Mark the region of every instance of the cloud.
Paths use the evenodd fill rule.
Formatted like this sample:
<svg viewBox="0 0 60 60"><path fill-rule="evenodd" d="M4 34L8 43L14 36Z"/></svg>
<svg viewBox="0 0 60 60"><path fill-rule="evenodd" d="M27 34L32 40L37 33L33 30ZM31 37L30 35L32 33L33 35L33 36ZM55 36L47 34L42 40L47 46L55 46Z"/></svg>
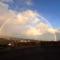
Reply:
<svg viewBox="0 0 60 60"><path fill-rule="evenodd" d="M0 0L0 2L13 2L13 0Z"/></svg>
<svg viewBox="0 0 60 60"><path fill-rule="evenodd" d="M48 29L49 27L49 26L43 22L40 23L36 25L38 30L41 32L45 33L45 31L46 33Z"/></svg>
<svg viewBox="0 0 60 60"><path fill-rule="evenodd" d="M22 34L31 36L35 36L40 35L46 32L47 31L49 26L43 22L41 18L38 18L38 13L31 10L28 10L21 12L17 14L13 14L9 11L8 10L7 16L7 18L5 14L5 17L3 14L3 18L5 18L2 20L7 20L8 21L4 27L3 25L3 29L6 33L11 34L15 34L19 35ZM11 14L12 15L8 15L8 13ZM13 22L12 20L13 18ZM6 26L7 24L7 28ZM5 12L6 12L6 11L5 10ZM13 11L12 10L12 12L13 12ZM9 13L9 12L10 12L11 13ZM14 17L15 17L15 18L14 19Z"/></svg>
<svg viewBox="0 0 60 60"><path fill-rule="evenodd" d="M18 14L15 22L13 23L17 25L23 26L22 30L23 32L23 34L29 35L28 34L31 36L34 35L32 36L36 35L40 35L44 33L48 30L49 27L48 24L47 24L44 22L43 21L41 18L38 18L39 14L36 12L31 10L28 10L24 11ZM25 27L24 31L23 30L24 26ZM26 27L27 27L27 28L26 29Z"/></svg>
<svg viewBox="0 0 60 60"><path fill-rule="evenodd" d="M0 3L0 34L3 35L7 36L5 35L10 36L18 36L18 34L20 38L22 34L25 38L25 36L29 36L30 38L33 37L33 38L37 37L37 39L39 39L38 35L39 36L43 35L48 32L54 34L55 33L55 29L51 28L53 27L50 28L50 26L46 19L43 19L39 13L35 11L28 9L24 11L24 10L17 13L16 12L16 11L9 9L9 5L3 2L1 1L6 1L4 0L1 0ZM30 0L26 0L26 2L29 1L30 3ZM8 3L9 0L6 0Z"/></svg>
<svg viewBox="0 0 60 60"><path fill-rule="evenodd" d="M14 17L14 14L15 12L9 9L9 5L4 3L0 1L0 20L5 20L11 18L13 15ZM11 15L12 15L12 16L11 17Z"/></svg>
<svg viewBox="0 0 60 60"><path fill-rule="evenodd" d="M18 24L32 23L33 22L33 23L37 21L36 19L38 19L38 18L36 18L37 17L37 14L31 10L27 10L22 12L22 13L21 12L17 16L16 22ZM35 19L36 18L36 19Z"/></svg>
<svg viewBox="0 0 60 60"><path fill-rule="evenodd" d="M32 0L26 0L26 4L28 5L32 5Z"/></svg>
<svg viewBox="0 0 60 60"><path fill-rule="evenodd" d="M9 5L4 3L3 0L1 0L0 1L0 28L2 27L5 28L2 26L6 24L5 23L9 20L10 20L14 19L15 15L15 12L9 9ZM0 29L1 33L2 31L1 30L3 29ZM4 0L4 1L8 1L6 0Z"/></svg>
<svg viewBox="0 0 60 60"><path fill-rule="evenodd" d="M41 31L40 33L36 28L29 28L31 29L27 29L24 34L28 36L33 36L42 35Z"/></svg>
<svg viewBox="0 0 60 60"><path fill-rule="evenodd" d="M56 29L50 28L49 27L48 32L55 34L57 31Z"/></svg>

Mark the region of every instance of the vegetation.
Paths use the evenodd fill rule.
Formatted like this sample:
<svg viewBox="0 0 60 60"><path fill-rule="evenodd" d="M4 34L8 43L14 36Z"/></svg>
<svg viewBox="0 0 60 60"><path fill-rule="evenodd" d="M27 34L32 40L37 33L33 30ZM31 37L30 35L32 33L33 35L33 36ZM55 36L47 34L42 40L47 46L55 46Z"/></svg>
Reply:
<svg viewBox="0 0 60 60"><path fill-rule="evenodd" d="M34 40L30 39L32 40L28 39L24 39L12 38L6 39L8 38L0 38L0 47L26 47L39 46L50 46L55 45L53 46L58 45L60 45L60 41L42 41Z"/></svg>

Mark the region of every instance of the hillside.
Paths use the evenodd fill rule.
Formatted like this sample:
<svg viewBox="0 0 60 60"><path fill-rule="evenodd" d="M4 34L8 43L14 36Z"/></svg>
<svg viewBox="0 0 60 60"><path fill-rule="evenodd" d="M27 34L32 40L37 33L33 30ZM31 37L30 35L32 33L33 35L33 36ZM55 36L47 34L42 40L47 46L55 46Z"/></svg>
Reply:
<svg viewBox="0 0 60 60"><path fill-rule="evenodd" d="M0 38L0 46L11 47L27 47L40 46L58 46L59 45L60 47L60 41L44 41L40 40L42 41L30 39L17 38L8 38L10 39L6 38Z"/></svg>

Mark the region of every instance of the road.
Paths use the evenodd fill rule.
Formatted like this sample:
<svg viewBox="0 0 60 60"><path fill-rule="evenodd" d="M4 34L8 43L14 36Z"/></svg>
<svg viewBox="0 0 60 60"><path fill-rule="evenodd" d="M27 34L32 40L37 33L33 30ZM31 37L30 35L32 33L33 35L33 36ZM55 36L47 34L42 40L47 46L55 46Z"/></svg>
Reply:
<svg viewBox="0 0 60 60"><path fill-rule="evenodd" d="M53 47L49 46L36 46L34 47L25 47L27 48L23 47L12 48L8 48L0 49L0 60L57 60L59 57L59 60L60 60L60 47L56 46L51 46Z"/></svg>

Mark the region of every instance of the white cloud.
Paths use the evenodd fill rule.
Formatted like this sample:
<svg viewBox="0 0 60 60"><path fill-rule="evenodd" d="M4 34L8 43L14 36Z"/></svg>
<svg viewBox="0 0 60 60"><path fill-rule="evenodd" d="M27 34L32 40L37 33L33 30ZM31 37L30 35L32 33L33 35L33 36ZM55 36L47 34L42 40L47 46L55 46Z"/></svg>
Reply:
<svg viewBox="0 0 60 60"><path fill-rule="evenodd" d="M41 33L35 28L31 28L29 29L28 29L23 33L28 36L33 36L42 35L42 33Z"/></svg>
<svg viewBox="0 0 60 60"><path fill-rule="evenodd" d="M57 31L56 29L50 28L49 27L48 32L55 34Z"/></svg>
<svg viewBox="0 0 60 60"><path fill-rule="evenodd" d="M37 28L39 31L44 33L47 32L47 31L49 27L48 25L43 22L42 22L38 24L37 23Z"/></svg>
<svg viewBox="0 0 60 60"><path fill-rule="evenodd" d="M15 15L15 12L9 9L8 10L9 5L4 3L3 0L1 0L0 1L0 31L3 32L3 30L1 28L4 28L5 23L9 20L10 20L14 19ZM4 1L8 1L6 0L4 0Z"/></svg>
<svg viewBox="0 0 60 60"><path fill-rule="evenodd" d="M46 32L48 29L49 26L47 24L45 24L45 22L42 22L42 19L41 18L38 18L38 15L37 12L35 12L31 10L28 10L18 13L17 15L15 14L15 15L12 15L12 14L9 16L9 18L3 19L9 21L9 22L6 23L6 25L8 25L7 28L5 27L4 30L7 32L8 29L8 32L10 32L11 34L18 34L19 35L21 33L21 34L26 34L27 35L29 34L30 36L34 36L34 35L40 35ZM15 18L13 18L15 16ZM12 21L12 19L14 20ZM5 29L7 29L6 31ZM10 19L8 20L8 19ZM11 30L11 29L13 29ZM21 32L19 33L19 32ZM10 21L9 20L10 20ZM9 28L8 27L9 27ZM15 30L15 31L14 31ZM19 31L20 30L20 31Z"/></svg>
<svg viewBox="0 0 60 60"><path fill-rule="evenodd" d="M40 39L38 37L38 35L42 35L46 33L47 32L49 32L53 34L55 31L54 29L50 28L50 26L46 19L42 19L41 15L36 12L32 10L27 9L26 11L23 11L16 14L16 12L10 9L7 8L10 7L6 4L2 2L0 2L0 34L7 35L16 36L17 35L22 36L20 35L26 36L24 35L32 37L36 36L38 38L36 39ZM27 0L25 1L29 1L31 0ZM6 0L6 1L10 1L8 0ZM5 0L3 0L4 2ZM47 23L47 24L46 25L46 23ZM2 0L1 0L1 1L2 1Z"/></svg>

